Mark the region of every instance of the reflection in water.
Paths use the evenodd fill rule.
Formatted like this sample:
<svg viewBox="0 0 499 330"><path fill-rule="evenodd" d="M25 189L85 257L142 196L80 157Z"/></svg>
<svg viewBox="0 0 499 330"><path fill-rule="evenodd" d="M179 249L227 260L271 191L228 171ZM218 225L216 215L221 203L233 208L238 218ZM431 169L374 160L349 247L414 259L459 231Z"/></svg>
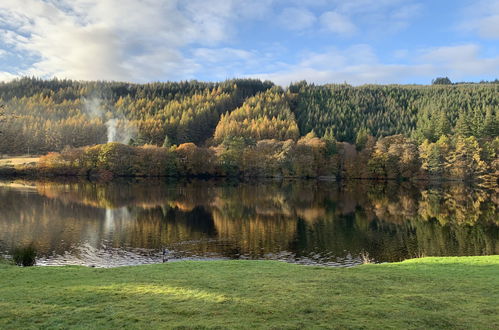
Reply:
<svg viewBox="0 0 499 330"><path fill-rule="evenodd" d="M163 249L167 248L169 259L190 258L225 258L278 259L294 262L348 265L361 262L360 255L366 253L377 262L396 261L421 255L431 256L499 254L498 238L499 228L497 192L456 184L441 186L416 187L408 183L355 181L340 184L320 181L294 181L243 183L212 181L153 182L144 180L103 183L81 182L18 182L0 183L0 251L7 253L13 247L34 242L37 246L42 264L82 264L104 266L161 262Z"/></svg>

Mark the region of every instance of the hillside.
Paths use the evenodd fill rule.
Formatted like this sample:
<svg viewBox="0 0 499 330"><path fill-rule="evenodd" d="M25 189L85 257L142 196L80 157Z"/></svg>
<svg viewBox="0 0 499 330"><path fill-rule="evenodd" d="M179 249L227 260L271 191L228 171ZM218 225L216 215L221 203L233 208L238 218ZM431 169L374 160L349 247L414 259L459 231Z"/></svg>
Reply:
<svg viewBox="0 0 499 330"><path fill-rule="evenodd" d="M0 103L2 107L0 117L0 154L42 154L112 142L138 146L174 147L174 158L162 162L173 164L170 170L147 170L142 174L209 175L306 176L368 177L376 178L449 177L463 179L475 178L487 173L497 177L499 170L499 83L434 85L369 85L354 87L347 85L315 85L304 82L293 84L284 89L266 81L239 79L215 83L207 83L195 81L139 84L23 78L0 84ZM131 176L137 172L131 168L117 172ZM100 166L94 162L84 172ZM79 173L84 164L78 161Z"/></svg>

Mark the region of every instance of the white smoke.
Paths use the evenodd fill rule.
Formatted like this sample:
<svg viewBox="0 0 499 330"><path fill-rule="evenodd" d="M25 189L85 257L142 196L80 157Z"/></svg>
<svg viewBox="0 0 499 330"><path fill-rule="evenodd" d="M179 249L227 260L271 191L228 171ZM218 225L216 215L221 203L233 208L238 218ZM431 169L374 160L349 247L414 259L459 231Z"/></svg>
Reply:
<svg viewBox="0 0 499 330"><path fill-rule="evenodd" d="M96 118L102 118L104 114L104 112L102 108L102 100L96 97L92 97L88 99L87 98L83 98L83 107L84 111L91 119Z"/></svg>
<svg viewBox="0 0 499 330"><path fill-rule="evenodd" d="M107 120L105 123L107 131L107 143L113 142L117 142L125 144L129 143L130 140L136 136L138 132L136 127L131 124L126 118L119 118L114 114L113 117ZM103 106L103 100L97 97L83 98L83 108L84 112L89 118L93 119L97 118L102 119L109 116L111 113L115 113L115 111L110 111L106 113Z"/></svg>
<svg viewBox="0 0 499 330"><path fill-rule="evenodd" d="M125 144L129 144L130 140L137 136L138 132L137 128L131 123L125 119L112 118L105 123L107 128L107 143L113 142L117 142Z"/></svg>
<svg viewBox="0 0 499 330"><path fill-rule="evenodd" d="M118 120L114 118L112 119L111 119L106 122L107 132L107 141L108 143L113 142L119 142L116 140Z"/></svg>

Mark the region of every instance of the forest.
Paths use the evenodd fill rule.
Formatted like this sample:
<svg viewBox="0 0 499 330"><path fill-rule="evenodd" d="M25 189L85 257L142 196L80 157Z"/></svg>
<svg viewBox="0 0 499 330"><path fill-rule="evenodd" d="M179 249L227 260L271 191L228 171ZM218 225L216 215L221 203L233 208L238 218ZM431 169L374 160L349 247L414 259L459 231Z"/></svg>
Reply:
<svg viewBox="0 0 499 330"><path fill-rule="evenodd" d="M352 86L345 84L316 85L301 81L283 88L270 82L253 79L236 79L213 83L193 81L138 84L115 82L90 82L54 79L22 78L0 84L0 155L43 155L34 171L45 175L118 176L214 176L255 177L317 177L391 179L445 179L473 181L477 180L496 184L499 177L499 83L442 83L437 78L432 85L374 85Z"/></svg>

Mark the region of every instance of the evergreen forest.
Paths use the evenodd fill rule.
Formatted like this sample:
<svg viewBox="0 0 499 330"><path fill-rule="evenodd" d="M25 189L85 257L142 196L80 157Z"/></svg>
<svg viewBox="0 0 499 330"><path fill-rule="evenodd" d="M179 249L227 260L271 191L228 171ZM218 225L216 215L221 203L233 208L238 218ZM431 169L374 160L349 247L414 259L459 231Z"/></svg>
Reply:
<svg viewBox="0 0 499 330"><path fill-rule="evenodd" d="M442 83L438 78L430 85L374 85L352 86L345 84L316 85L301 81L283 88L270 82L253 79L236 79L219 82L184 81L141 84L98 81L91 82L55 79L47 80L27 77L0 83L0 155L41 155L36 171L45 174L117 176L236 176L259 177L316 177L392 179L435 179L478 180L496 184L499 176L499 83Z"/></svg>

